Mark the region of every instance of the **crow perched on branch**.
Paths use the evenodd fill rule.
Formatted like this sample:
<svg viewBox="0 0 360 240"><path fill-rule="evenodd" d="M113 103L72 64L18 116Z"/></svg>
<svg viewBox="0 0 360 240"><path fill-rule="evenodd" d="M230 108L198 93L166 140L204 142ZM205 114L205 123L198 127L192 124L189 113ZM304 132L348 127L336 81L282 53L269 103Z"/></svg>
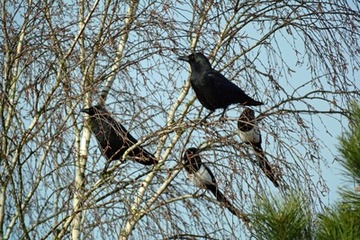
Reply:
<svg viewBox="0 0 360 240"><path fill-rule="evenodd" d="M273 183L275 187L279 187L278 178L277 178L271 165L267 160L263 151L261 144L262 142L260 130L258 127L254 112L251 108L245 108L241 115L239 116L238 123L238 134L242 141L252 146L256 156L258 166L260 167L265 174Z"/></svg>
<svg viewBox="0 0 360 240"><path fill-rule="evenodd" d="M246 215L232 205L218 188L214 175L206 165L202 163L201 159L199 155L200 150L196 148L190 148L185 151L183 158L184 167L188 174L188 178L195 186L209 190L223 206L224 206L233 214L241 219L246 223L250 221Z"/></svg>
<svg viewBox="0 0 360 240"><path fill-rule="evenodd" d="M213 113L217 109L221 108L223 111L221 118L223 118L226 111L229 105L239 103L244 106L253 106L262 105L263 103L255 100L250 97L241 89L219 72L213 69L208 59L201 53L197 53L187 56L182 56L177 59L189 62L191 69L191 74L190 79L191 85L195 92L198 99L202 105L211 112L203 119L203 121Z"/></svg>
<svg viewBox="0 0 360 240"><path fill-rule="evenodd" d="M111 117L111 115L103 106L97 105L81 110L86 113L91 117L89 119L91 123L91 129L94 134L103 153L107 160L105 167L103 171L105 173L111 161L116 160L121 160L125 152L132 146L138 142L124 127L124 126ZM158 163L157 159L150 153L140 146L138 146L129 152L127 156L128 158L144 165L150 165Z"/></svg>

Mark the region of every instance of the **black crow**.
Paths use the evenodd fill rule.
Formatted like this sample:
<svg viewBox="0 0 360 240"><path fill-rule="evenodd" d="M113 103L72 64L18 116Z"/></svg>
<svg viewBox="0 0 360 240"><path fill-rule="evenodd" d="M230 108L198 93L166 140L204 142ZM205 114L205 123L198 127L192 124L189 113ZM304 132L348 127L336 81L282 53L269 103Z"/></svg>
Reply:
<svg viewBox="0 0 360 240"><path fill-rule="evenodd" d="M191 85L195 92L198 99L202 105L211 112L202 120L205 120L209 116L217 109L221 108L223 111L221 118L223 118L227 108L231 104L239 103L244 106L253 106L262 105L263 103L255 100L250 97L241 89L229 80L219 72L213 69L208 59L201 53L196 53L188 56L184 56L177 58L189 63L191 67L191 75L190 77Z"/></svg>
<svg viewBox="0 0 360 240"><path fill-rule="evenodd" d="M197 187L206 189L212 192L212 193L221 204L228 208L229 211L236 216L242 219L247 223L250 221L246 215L232 205L218 188L214 175L206 165L202 163L201 159L199 155L199 149L195 148L190 148L185 151L183 158L184 163L184 167L188 174L187 176L190 181Z"/></svg>
<svg viewBox="0 0 360 240"><path fill-rule="evenodd" d="M273 183L275 187L279 187L278 178L276 177L272 167L266 158L263 150L261 144L262 142L260 130L258 127L256 118L253 109L245 108L238 120L238 134L242 141L252 146L254 151L256 155L257 163L262 170L265 174Z"/></svg>
<svg viewBox="0 0 360 240"><path fill-rule="evenodd" d="M103 153L107 160L103 173L106 172L109 165L112 160L121 160L123 155L128 148L137 143L137 141L124 127L124 126L111 117L111 115L103 106L97 105L86 109L82 109L82 111L90 115L91 129L95 135L101 149ZM128 158L133 160L144 165L150 165L158 163L157 159L150 153L140 146L138 146L128 153Z"/></svg>

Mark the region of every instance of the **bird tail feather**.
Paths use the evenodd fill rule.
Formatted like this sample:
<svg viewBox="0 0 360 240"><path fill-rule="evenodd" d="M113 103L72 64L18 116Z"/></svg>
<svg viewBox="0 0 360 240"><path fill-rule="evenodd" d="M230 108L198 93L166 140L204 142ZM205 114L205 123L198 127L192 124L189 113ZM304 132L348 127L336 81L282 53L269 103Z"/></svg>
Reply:
<svg viewBox="0 0 360 240"><path fill-rule="evenodd" d="M146 165L154 165L158 163L158 160L151 154L147 152L143 152L145 153L143 154L139 157L137 156L133 158L135 161L141 164ZM146 151L145 149L144 151Z"/></svg>
<svg viewBox="0 0 360 240"><path fill-rule="evenodd" d="M212 193L220 203L226 207L232 214L243 220L245 224L247 224L251 221L250 220L245 213L242 212L231 204L223 194L218 188L216 185L207 185L207 189L211 191Z"/></svg>
<svg viewBox="0 0 360 240"><path fill-rule="evenodd" d="M257 162L257 163L264 173L273 183L275 187L279 187L278 179L277 178L270 163L268 161L265 156L265 154L262 149L261 145L253 145L253 148L256 156Z"/></svg>

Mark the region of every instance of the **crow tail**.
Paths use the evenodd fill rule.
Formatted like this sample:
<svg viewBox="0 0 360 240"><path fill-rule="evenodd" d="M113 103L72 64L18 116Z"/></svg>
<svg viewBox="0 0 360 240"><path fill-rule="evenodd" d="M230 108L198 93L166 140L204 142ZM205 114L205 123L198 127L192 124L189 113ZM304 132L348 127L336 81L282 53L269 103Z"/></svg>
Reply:
<svg viewBox="0 0 360 240"><path fill-rule="evenodd" d="M153 154L149 153L148 151L141 147L137 147L139 148L135 148L134 151L130 152L128 156L129 156L129 158L143 165L154 165L158 163L158 161Z"/></svg>

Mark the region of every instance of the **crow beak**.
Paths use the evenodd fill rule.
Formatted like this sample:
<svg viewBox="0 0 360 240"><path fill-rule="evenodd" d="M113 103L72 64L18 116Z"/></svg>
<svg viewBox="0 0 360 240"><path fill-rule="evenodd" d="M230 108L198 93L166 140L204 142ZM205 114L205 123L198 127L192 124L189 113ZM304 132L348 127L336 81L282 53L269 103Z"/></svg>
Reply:
<svg viewBox="0 0 360 240"><path fill-rule="evenodd" d="M80 111L88 114L90 114L90 109L89 108L85 108Z"/></svg>
<svg viewBox="0 0 360 240"><path fill-rule="evenodd" d="M189 57L187 56L182 56L178 57L178 60L180 60L184 61L189 62Z"/></svg>

